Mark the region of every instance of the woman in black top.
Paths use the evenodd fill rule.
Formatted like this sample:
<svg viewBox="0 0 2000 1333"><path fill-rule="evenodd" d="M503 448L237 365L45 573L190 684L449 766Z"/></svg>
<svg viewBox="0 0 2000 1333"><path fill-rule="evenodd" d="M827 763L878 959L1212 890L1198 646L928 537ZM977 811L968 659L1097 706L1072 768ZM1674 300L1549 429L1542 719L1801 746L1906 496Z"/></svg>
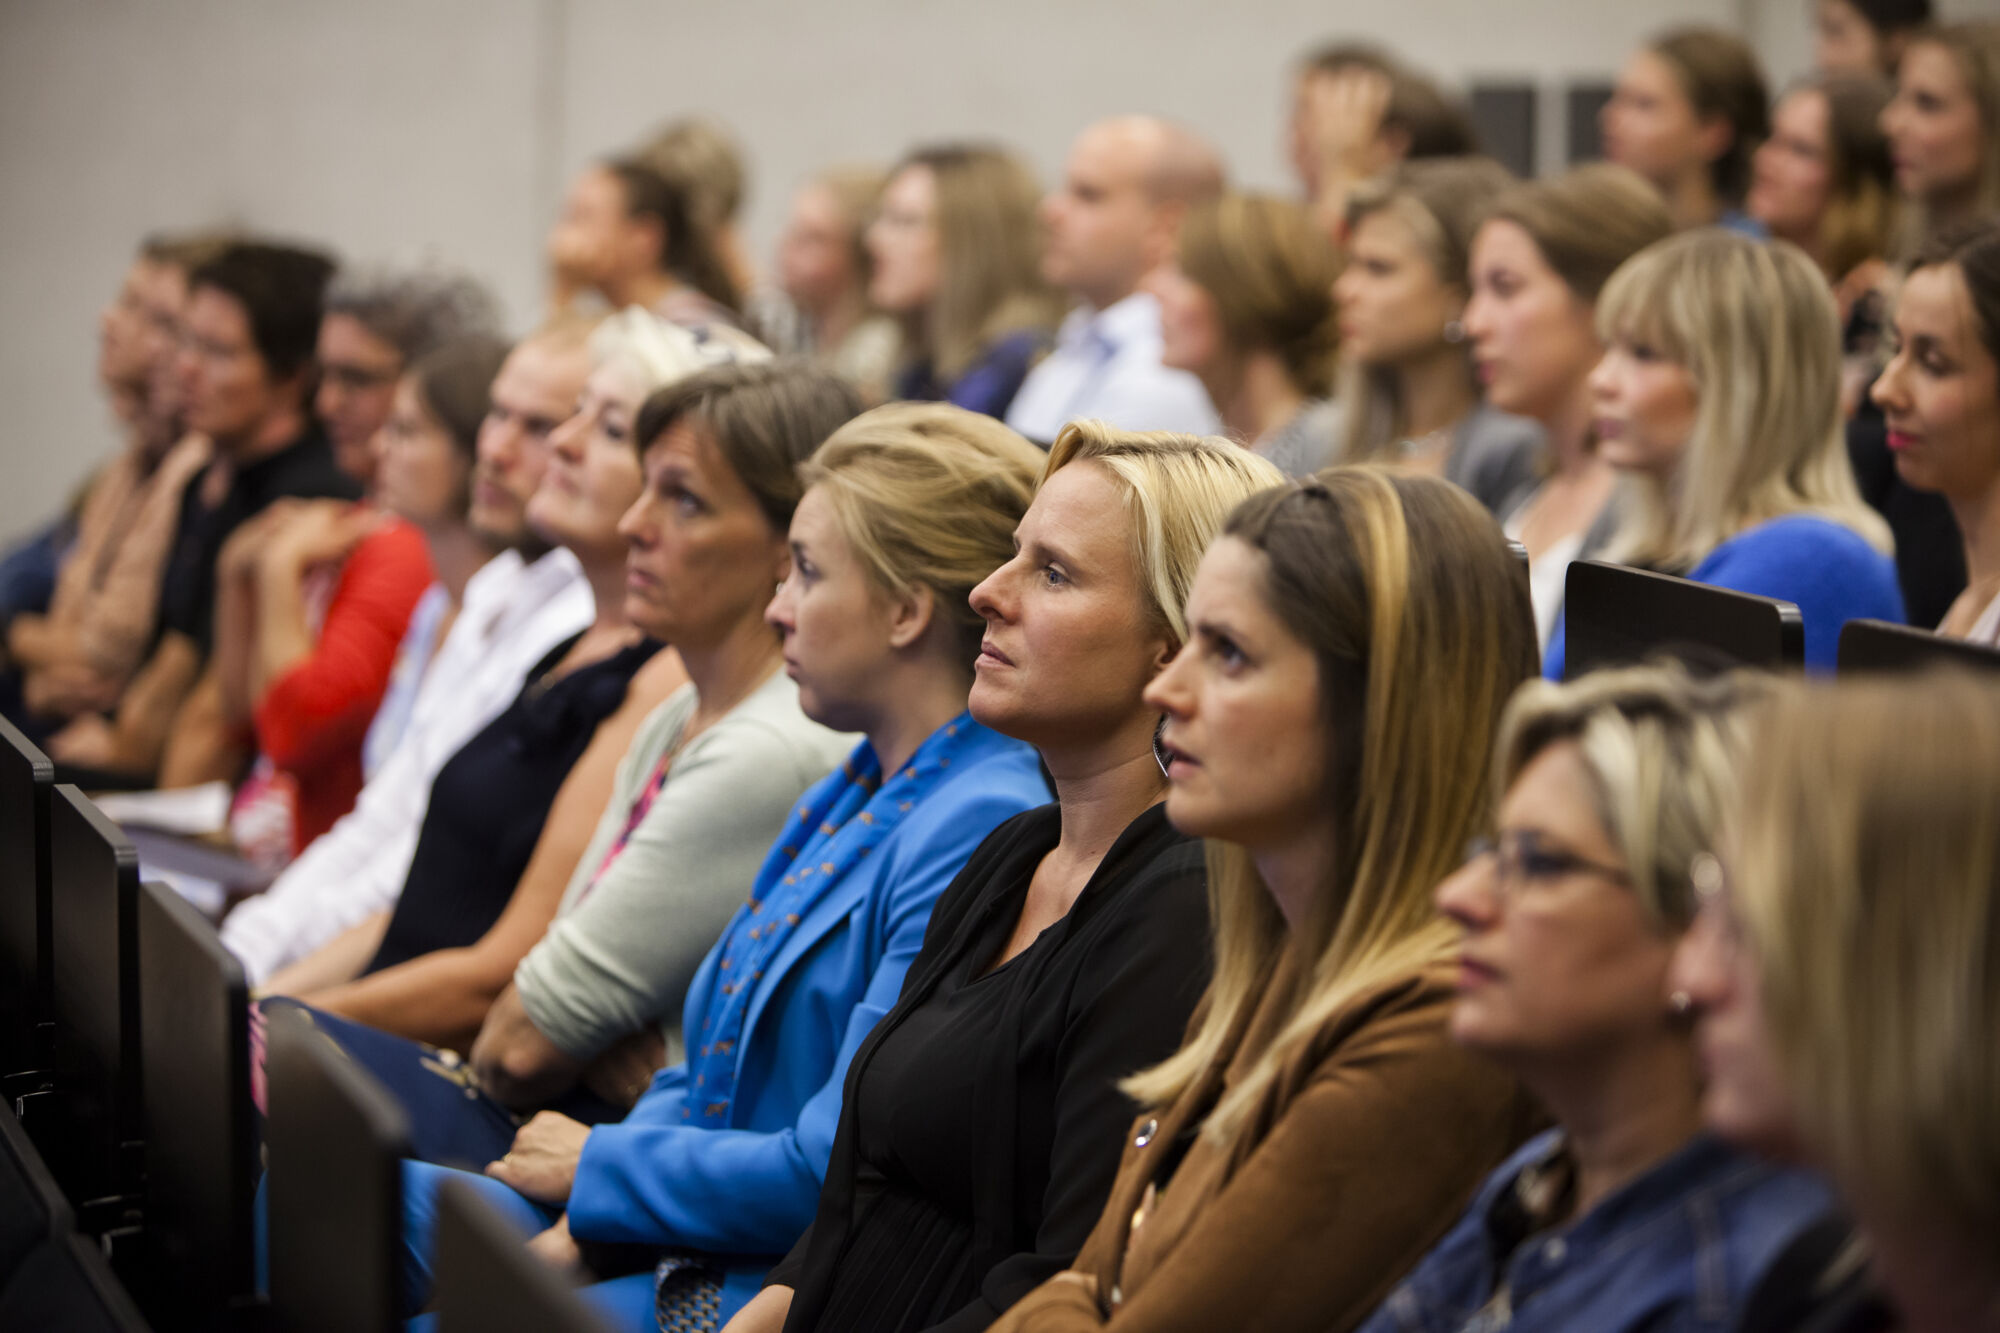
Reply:
<svg viewBox="0 0 2000 1333"><path fill-rule="evenodd" d="M973 591L972 604L988 622L969 705L982 724L1037 745L1054 780L1058 804L1014 818L986 841L941 900L898 1004L858 1053L848 1072L843 1112L815 1222L756 1299L729 1324L730 1331L982 1329L1028 1289L1069 1263L1102 1206L1131 1109L1116 1081L1173 1050L1207 978L1207 909L1200 846L1170 829L1159 804L1166 784L1151 748L1157 720L1139 695L1184 639L1183 600L1203 548L1237 500L1282 480L1271 464L1221 441L1115 432L1095 422L1070 425L1055 443L1039 494L1017 530L1018 555Z"/></svg>

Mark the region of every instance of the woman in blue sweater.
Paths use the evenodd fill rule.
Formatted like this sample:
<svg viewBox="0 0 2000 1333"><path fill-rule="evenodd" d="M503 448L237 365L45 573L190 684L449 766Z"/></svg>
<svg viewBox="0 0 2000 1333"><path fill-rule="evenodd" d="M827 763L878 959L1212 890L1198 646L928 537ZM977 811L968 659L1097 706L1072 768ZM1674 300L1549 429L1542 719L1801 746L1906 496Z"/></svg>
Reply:
<svg viewBox="0 0 2000 1333"><path fill-rule="evenodd" d="M791 571L769 608L803 710L820 723L867 737L842 767L804 795L735 917L690 984L683 1019L687 1059L662 1070L624 1122L589 1127L550 1110L534 1116L484 1176L411 1162L404 1173L409 1299L425 1298L438 1184L451 1177L471 1182L535 1236L530 1248L561 1267L582 1267L581 1241L643 1246L661 1261L592 1289L620 1327L652 1330L656 1311L716 1328L756 1291L767 1268L811 1222L840 1114L845 1068L857 1045L895 1001L939 894L996 825L1049 799L1034 751L981 726L965 710L983 622L967 606L968 591L1012 555L1012 531L1027 507L1042 460L1038 449L999 423L947 405L893 404L839 429L800 471L809 486L790 523ZM625 530L672 529L681 503L666 476L654 507L635 506ZM662 441L647 441L648 473L655 474Z"/></svg>
<svg viewBox="0 0 2000 1333"><path fill-rule="evenodd" d="M1804 621L1807 665L1831 668L1841 625L1850 618L1904 620L1887 527L1859 497L1841 435L1839 322L1832 296L1818 270L1802 252L1785 243L1759 243L1725 231L1705 228L1659 241L1625 263L1606 286L1597 311L1606 353L1590 379L1599 447L1607 462L1636 479L1636 509L1608 558L1798 605ZM1545 675L1562 679L1566 636L1560 624L1549 646Z"/></svg>

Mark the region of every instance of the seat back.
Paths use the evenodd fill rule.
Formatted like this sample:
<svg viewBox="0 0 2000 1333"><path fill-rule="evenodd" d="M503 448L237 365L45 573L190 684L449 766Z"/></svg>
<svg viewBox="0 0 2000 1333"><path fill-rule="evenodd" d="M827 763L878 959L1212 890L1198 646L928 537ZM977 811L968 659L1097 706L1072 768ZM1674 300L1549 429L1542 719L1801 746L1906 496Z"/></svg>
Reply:
<svg viewBox="0 0 2000 1333"><path fill-rule="evenodd" d="M449 1181L440 1188L436 1262L436 1302L440 1333L607 1333L610 1325L575 1295L566 1282L524 1247L527 1239L466 1185Z"/></svg>
<svg viewBox="0 0 2000 1333"><path fill-rule="evenodd" d="M307 1010L275 1005L268 1016L266 1068L268 1116L266 1121L269 1285L272 1324L281 1333L325 1333L398 1327L402 1216L401 1160L409 1154L407 1116L378 1084L313 1027Z"/></svg>
<svg viewBox="0 0 2000 1333"><path fill-rule="evenodd" d="M75 787L61 783L54 789L51 812L50 932L55 1028L55 1072L69 1130L65 1136L74 1161L58 1163L58 1173L72 1192L109 1193L128 1186L125 1144L136 1141L139 1084L136 919L138 872L136 853L120 831Z"/></svg>
<svg viewBox="0 0 2000 1333"><path fill-rule="evenodd" d="M207 921L173 889L145 882L138 901L138 962L142 1107L146 1171L145 1204L146 1303L163 1326L183 1321L213 1327L222 1311L250 1303L255 1289L253 1204L256 1155L251 1101L247 982L242 968Z"/></svg>
<svg viewBox="0 0 2000 1333"><path fill-rule="evenodd" d="M49 1056L36 1039L37 1027L49 1017L49 983L47 924L50 863L50 799L54 770L52 762L9 722L0 717L0 1074L40 1067Z"/></svg>
<svg viewBox="0 0 2000 1333"><path fill-rule="evenodd" d="M1744 667L1778 670L1804 665L1804 626L1798 607L1790 603L1600 561L1575 561L1568 567L1565 590L1565 677L1571 679L1599 669L1670 657L1701 673Z"/></svg>
<svg viewBox="0 0 2000 1333"><path fill-rule="evenodd" d="M2000 650L1915 628L1877 620L1852 620L1843 625L1838 643L1836 664L1838 673L1914 671L1943 666L1957 666L1979 671L2000 671Z"/></svg>
<svg viewBox="0 0 2000 1333"><path fill-rule="evenodd" d="M59 1330L63 1333L150 1333L150 1328L95 1242L73 1232L43 1242L0 1289L0 1330Z"/></svg>
<svg viewBox="0 0 2000 1333"><path fill-rule="evenodd" d="M0 1286L15 1272L37 1246L74 1228L74 1215L57 1182L14 1116L0 1109Z"/></svg>

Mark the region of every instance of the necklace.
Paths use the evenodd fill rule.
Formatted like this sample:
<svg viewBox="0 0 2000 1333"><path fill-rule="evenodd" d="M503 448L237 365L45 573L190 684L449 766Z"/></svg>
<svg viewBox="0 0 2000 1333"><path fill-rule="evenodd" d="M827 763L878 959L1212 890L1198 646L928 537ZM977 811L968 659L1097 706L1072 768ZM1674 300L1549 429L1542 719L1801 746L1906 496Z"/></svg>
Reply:
<svg viewBox="0 0 2000 1333"><path fill-rule="evenodd" d="M1405 438L1399 441L1395 447L1398 456L1404 459L1410 459L1435 453L1451 437L1448 428L1439 428L1420 436Z"/></svg>

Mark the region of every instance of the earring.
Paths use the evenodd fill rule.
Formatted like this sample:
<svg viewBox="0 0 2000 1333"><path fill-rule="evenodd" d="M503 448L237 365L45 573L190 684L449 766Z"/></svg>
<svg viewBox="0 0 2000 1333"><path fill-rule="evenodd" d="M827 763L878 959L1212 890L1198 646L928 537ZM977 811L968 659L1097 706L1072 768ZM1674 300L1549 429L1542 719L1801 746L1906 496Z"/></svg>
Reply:
<svg viewBox="0 0 2000 1333"><path fill-rule="evenodd" d="M1675 1017L1685 1017L1691 1013L1693 1008L1692 996L1685 989L1676 989L1668 996L1668 1006Z"/></svg>
<svg viewBox="0 0 2000 1333"><path fill-rule="evenodd" d="M1465 341L1466 333L1462 320L1452 319L1445 323L1442 333L1444 341L1450 344L1457 344Z"/></svg>

